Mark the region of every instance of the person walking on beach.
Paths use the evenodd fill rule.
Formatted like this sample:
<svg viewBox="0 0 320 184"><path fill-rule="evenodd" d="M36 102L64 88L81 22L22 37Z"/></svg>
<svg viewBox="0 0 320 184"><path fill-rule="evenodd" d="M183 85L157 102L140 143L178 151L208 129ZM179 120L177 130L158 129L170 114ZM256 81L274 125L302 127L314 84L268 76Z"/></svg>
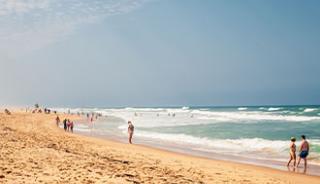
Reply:
<svg viewBox="0 0 320 184"><path fill-rule="evenodd" d="M132 139L134 131L134 127L131 121L128 121L128 134L129 138L128 136L129 142L131 145L132 143Z"/></svg>
<svg viewBox="0 0 320 184"><path fill-rule="evenodd" d="M294 168L296 165L296 147L295 143L296 139L295 137L291 137L290 152L290 159L287 164L288 168L292 160L294 160Z"/></svg>
<svg viewBox="0 0 320 184"><path fill-rule="evenodd" d="M70 131L71 123L70 119L68 119L67 122L67 131Z"/></svg>
<svg viewBox="0 0 320 184"><path fill-rule="evenodd" d="M309 153L309 144L307 140L306 141L306 136L304 135L301 136L302 142L300 147L300 151L297 167L298 167L302 158L304 161L304 169L308 168L307 167L307 157Z"/></svg>
<svg viewBox="0 0 320 184"><path fill-rule="evenodd" d="M73 134L74 123L72 120L70 123L70 130Z"/></svg>
<svg viewBox="0 0 320 184"><path fill-rule="evenodd" d="M66 130L67 132L67 119L64 119L63 122L65 132Z"/></svg>
<svg viewBox="0 0 320 184"><path fill-rule="evenodd" d="M57 116L56 119L56 124L58 128L60 121L60 120L59 116Z"/></svg>

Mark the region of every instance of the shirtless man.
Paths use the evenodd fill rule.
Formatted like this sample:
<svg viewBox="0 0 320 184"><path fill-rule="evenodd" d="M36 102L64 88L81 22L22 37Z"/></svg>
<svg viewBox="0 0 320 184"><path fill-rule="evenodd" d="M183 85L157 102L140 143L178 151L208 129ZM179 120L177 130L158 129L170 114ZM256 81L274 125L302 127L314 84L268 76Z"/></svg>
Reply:
<svg viewBox="0 0 320 184"><path fill-rule="evenodd" d="M134 131L134 127L131 121L128 121L128 131L129 139L129 143L132 144L132 138Z"/></svg>
<svg viewBox="0 0 320 184"><path fill-rule="evenodd" d="M300 151L297 167L298 167L300 163L301 159L301 157L304 161L304 167L306 170L307 166L307 157L309 153L309 144L306 140L306 136L304 135L301 136L302 142L300 147Z"/></svg>

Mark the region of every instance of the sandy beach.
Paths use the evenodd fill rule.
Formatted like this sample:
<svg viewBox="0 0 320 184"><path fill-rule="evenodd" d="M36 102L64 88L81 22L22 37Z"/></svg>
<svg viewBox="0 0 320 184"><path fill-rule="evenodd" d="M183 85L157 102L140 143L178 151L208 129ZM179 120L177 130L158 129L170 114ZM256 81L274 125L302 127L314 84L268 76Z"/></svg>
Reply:
<svg viewBox="0 0 320 184"><path fill-rule="evenodd" d="M35 114L17 112L13 112L12 116L0 113L1 156L0 157L0 183L304 183L315 184L320 182L320 177L299 174L256 166L201 158L156 149L143 146L126 144L68 133L55 126L55 115ZM65 115L59 115L62 120ZM74 119L79 117L68 117Z"/></svg>

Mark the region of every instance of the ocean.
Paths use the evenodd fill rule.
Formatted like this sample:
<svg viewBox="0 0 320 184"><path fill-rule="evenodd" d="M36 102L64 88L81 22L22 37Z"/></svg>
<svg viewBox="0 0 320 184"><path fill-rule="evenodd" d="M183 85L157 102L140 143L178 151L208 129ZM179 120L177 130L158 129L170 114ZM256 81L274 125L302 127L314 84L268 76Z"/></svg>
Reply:
<svg viewBox="0 0 320 184"><path fill-rule="evenodd" d="M264 163L269 162L284 162L288 160L289 156L289 146L291 137L297 137L297 146L300 146L300 137L302 134L306 135L311 147L309 159L311 164L320 165L320 106L265 106L247 107L243 106L241 107L194 107L130 108L76 108L72 109L56 108L56 110L66 112L70 110L71 113L101 113L103 116L93 123L86 123L76 124L75 131L82 133L115 139L122 141L126 141L127 133L127 120L132 121L135 127L134 142L162 148L174 151L180 151L203 156L217 158L223 158L237 160L244 160L248 162Z"/></svg>

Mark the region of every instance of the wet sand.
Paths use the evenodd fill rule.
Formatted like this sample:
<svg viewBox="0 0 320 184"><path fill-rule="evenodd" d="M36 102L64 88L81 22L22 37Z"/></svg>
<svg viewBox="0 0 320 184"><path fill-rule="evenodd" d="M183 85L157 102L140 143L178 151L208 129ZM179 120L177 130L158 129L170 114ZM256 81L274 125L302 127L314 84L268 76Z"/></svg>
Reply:
<svg viewBox="0 0 320 184"><path fill-rule="evenodd" d="M15 112L10 116L0 113L1 156L0 159L0 183L308 183L313 184L320 182L320 177L299 174L256 166L202 158L136 145L130 145L113 141L78 135L64 132L64 130L55 126L55 115L17 113Z"/></svg>

